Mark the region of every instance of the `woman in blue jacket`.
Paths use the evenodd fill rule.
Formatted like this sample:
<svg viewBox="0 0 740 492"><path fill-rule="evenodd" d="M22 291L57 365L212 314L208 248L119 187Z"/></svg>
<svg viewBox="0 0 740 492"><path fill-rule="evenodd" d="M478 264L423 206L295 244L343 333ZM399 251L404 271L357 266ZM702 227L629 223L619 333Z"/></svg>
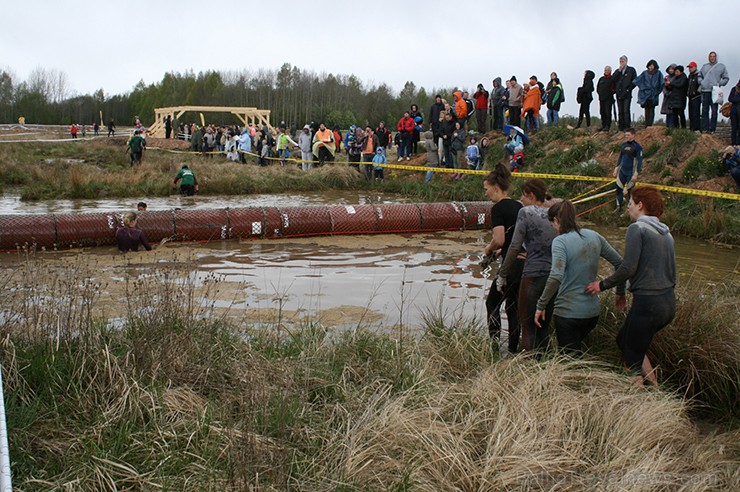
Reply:
<svg viewBox="0 0 740 492"><path fill-rule="evenodd" d="M646 127L653 126L655 115L655 108L659 102L659 97L663 88L664 82L663 76L656 61L651 59L646 66L646 70L634 79L633 83L638 89L638 103L645 111L645 123Z"/></svg>

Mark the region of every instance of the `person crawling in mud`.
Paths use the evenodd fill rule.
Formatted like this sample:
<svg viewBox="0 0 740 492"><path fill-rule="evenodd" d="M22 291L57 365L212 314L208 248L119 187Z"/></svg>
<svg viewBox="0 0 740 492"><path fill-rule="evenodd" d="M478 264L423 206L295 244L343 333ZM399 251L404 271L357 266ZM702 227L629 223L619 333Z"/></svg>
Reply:
<svg viewBox="0 0 740 492"><path fill-rule="evenodd" d="M127 212L123 218L123 227L118 227L116 234L116 239L119 251L126 253L130 251L137 251L140 245L148 251L152 250L152 247L147 240L144 234L140 229L136 227L137 223L137 214L134 212Z"/></svg>

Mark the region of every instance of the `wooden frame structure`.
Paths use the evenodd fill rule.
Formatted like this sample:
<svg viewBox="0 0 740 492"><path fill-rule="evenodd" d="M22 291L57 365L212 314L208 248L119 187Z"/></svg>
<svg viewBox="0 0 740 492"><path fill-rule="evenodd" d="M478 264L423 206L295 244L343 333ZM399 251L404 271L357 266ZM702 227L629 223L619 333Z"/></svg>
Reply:
<svg viewBox="0 0 740 492"><path fill-rule="evenodd" d="M243 125L253 124L259 127L266 125L272 130L270 123L270 110L263 110L252 107L227 107L205 106L179 106L175 107L155 108L155 122L148 128L147 133L156 138L165 138L165 121L168 114L172 116L173 124L186 112L197 112L202 113L209 112L232 113L241 121ZM176 135L177 129L173 128Z"/></svg>

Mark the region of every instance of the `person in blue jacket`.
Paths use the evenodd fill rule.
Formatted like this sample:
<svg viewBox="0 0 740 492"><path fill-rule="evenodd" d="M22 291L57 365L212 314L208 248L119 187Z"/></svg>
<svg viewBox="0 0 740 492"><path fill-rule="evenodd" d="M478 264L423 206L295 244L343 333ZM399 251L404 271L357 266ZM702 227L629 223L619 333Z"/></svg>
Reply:
<svg viewBox="0 0 740 492"><path fill-rule="evenodd" d="M652 59L646 64L646 69L638 76L634 79L633 83L638 89L637 103L645 110L645 127L653 126L655 115L655 108L659 103L659 97L662 91L664 83L664 79L662 74L659 70L658 63Z"/></svg>

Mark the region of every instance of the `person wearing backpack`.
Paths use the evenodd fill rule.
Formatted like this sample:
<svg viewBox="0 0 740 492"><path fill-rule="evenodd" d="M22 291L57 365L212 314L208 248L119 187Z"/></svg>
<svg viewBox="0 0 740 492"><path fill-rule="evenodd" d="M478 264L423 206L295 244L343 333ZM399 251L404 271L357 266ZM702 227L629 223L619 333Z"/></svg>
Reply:
<svg viewBox="0 0 740 492"><path fill-rule="evenodd" d="M547 105L548 111L547 109L548 126L557 126L559 121L559 112L561 105L564 100L563 89L559 78L555 77L552 81L553 84L548 95Z"/></svg>
<svg viewBox="0 0 740 492"><path fill-rule="evenodd" d="M594 87L593 80L595 77L595 73L589 69L584 72L584 77L582 86L577 89L577 94L576 99L579 104L579 114L576 128L580 128L584 116L586 120L586 127L590 128L591 119L590 112L590 105L593 100L593 95Z"/></svg>

